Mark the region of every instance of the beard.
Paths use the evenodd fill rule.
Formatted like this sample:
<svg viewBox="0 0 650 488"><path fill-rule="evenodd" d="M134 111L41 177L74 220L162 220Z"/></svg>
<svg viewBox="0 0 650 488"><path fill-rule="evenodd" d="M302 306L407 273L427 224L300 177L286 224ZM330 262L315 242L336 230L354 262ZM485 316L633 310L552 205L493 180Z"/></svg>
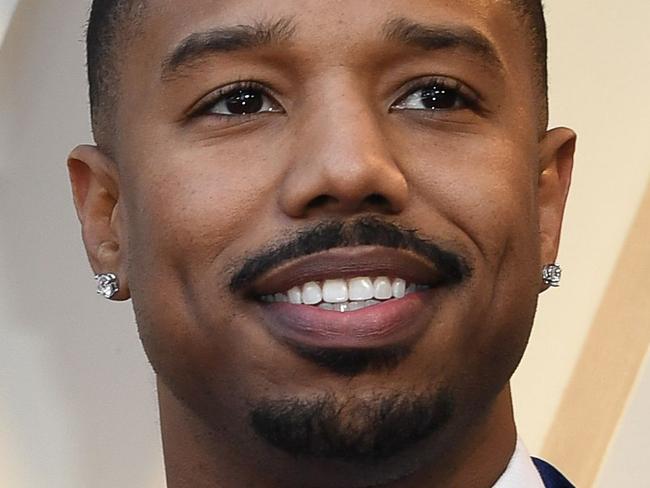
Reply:
<svg viewBox="0 0 650 488"><path fill-rule="evenodd" d="M253 406L250 415L250 424L257 435L271 445L296 457L337 460L348 463L370 465L381 463L416 445L444 428L454 415L454 398L446 388L422 393L386 391L363 395L338 396L332 393L325 393L307 397L292 397L259 401Z"/></svg>

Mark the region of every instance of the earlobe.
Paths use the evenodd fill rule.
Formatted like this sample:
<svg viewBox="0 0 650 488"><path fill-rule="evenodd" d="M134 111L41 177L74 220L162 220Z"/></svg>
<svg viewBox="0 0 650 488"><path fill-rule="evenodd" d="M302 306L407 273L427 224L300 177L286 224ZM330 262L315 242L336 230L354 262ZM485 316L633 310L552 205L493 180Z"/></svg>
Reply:
<svg viewBox="0 0 650 488"><path fill-rule="evenodd" d="M540 163L538 186L539 227L540 239L540 261L542 266L555 263L558 252L562 224L571 180L577 136L572 130L564 128L557 128L547 132L541 144ZM546 289L549 285L542 285L542 290Z"/></svg>
<svg viewBox="0 0 650 488"><path fill-rule="evenodd" d="M120 216L120 199L118 169L114 162L95 146L83 145L75 148L68 158L68 168L75 206L82 229L83 240L88 257L95 274L114 273L119 279L119 291L111 298L115 300L125 300L129 298L127 270L126 265L126 238Z"/></svg>

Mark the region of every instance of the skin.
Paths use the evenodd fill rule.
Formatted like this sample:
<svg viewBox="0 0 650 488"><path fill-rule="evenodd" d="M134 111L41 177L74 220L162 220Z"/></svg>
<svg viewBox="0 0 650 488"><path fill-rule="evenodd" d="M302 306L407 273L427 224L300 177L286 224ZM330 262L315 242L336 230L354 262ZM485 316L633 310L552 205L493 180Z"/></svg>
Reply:
<svg viewBox="0 0 650 488"><path fill-rule="evenodd" d="M482 0L354 0L324 2L315 0L236 1L187 0L183 2L151 1L141 32L122 53L120 99L115 112L117 131L110 157L93 145L74 148L68 161L75 202L89 259L95 272L115 272L121 279L117 301L132 298L141 338L157 377L167 475L169 487L283 487L294 486L489 487L499 478L513 453L516 436L508 382L522 355L529 336L541 283L541 265L555 261L573 161L575 133L563 128L546 131L525 26L505 2ZM231 264L284 237L326 219L348 220L369 214L417 231L466 257L474 270L471 278L452 292L442 293L428 329L411 355L392 370L343 377L319 368L268 336L248 300L228 290ZM294 458L267 445L252 432L248 420L249 404L264 398L314 395L324 391L355 399L376 391L420 391L443 386L453 387L457 408L449 424L419 446L372 467L331 460ZM187 35L217 26L242 24L284 16L295 19L295 40L247 51L209 56L174 78L161 81L161 61ZM472 27L490 40L503 64L502 72L473 52L457 48L430 52L383 40L377 27L396 16L431 24L449 23ZM198 100L217 89L243 79L259 80L269 86L284 112L224 120L210 115L188 118L185 114ZM444 111L389 110L407 91L409 81L434 74L461 81L481 95L481 111L461 108Z"/></svg>

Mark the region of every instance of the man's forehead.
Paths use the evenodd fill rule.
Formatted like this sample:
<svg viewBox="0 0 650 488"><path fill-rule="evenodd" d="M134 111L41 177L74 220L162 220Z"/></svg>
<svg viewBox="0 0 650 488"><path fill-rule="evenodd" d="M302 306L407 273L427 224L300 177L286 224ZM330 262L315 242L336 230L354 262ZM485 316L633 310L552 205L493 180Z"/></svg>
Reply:
<svg viewBox="0 0 650 488"><path fill-rule="evenodd" d="M261 45L270 40L290 40L299 44L313 42L315 47L331 46L330 51L339 52L359 42L392 40L424 39L426 30L447 31L451 34L446 41L437 36L427 36L434 42L452 42L451 37L463 37L463 43L483 52L497 67L502 64L499 52L512 46L512 34L518 23L508 0L460 0L453 2L441 0L347 0L343 1L301 0L275 0L271 2L260 0L221 0L217 2L206 0L187 0L181 3L150 0L156 8L148 9L150 17L147 21L152 36L146 36L149 40L147 57L154 56L161 64L163 73L182 56L183 46L207 37L219 30L221 47L238 44L247 31L247 43Z"/></svg>
<svg viewBox="0 0 650 488"><path fill-rule="evenodd" d="M273 46L280 44L290 44L297 40L295 22L288 17L273 21L261 21L250 24L241 24L229 26L219 26L200 32L194 32L182 40L164 59L161 67L163 80L173 79L177 74L185 69L191 69L196 61L209 54L225 54ZM378 39L425 51L457 48L472 52L500 71L503 70L503 64L491 41L477 29L461 24L446 23L432 24L422 23L402 17L389 19L384 22L379 32Z"/></svg>
<svg viewBox="0 0 650 488"><path fill-rule="evenodd" d="M325 35L333 31L353 38L355 34L379 34L386 23L394 19L408 18L414 21L438 24L450 23L458 25L469 25L480 30L487 30L504 18L512 22L514 18L511 0L457 0L453 2L442 0L277 0L270 2L266 0L185 0L181 3L158 0L147 0L151 7L148 11L151 28L158 30L162 38L179 41L187 33L205 31L215 26L251 25L276 21L290 22L297 37Z"/></svg>

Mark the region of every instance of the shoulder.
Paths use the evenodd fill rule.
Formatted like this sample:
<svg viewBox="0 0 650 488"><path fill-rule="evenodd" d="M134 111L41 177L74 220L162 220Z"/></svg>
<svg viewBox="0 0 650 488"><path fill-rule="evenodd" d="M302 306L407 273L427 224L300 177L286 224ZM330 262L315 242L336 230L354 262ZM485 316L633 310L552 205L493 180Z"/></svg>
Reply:
<svg viewBox="0 0 650 488"><path fill-rule="evenodd" d="M549 488L575 488L573 484L569 481L554 467L550 464L540 459L532 457L532 460L540 474L546 487Z"/></svg>

